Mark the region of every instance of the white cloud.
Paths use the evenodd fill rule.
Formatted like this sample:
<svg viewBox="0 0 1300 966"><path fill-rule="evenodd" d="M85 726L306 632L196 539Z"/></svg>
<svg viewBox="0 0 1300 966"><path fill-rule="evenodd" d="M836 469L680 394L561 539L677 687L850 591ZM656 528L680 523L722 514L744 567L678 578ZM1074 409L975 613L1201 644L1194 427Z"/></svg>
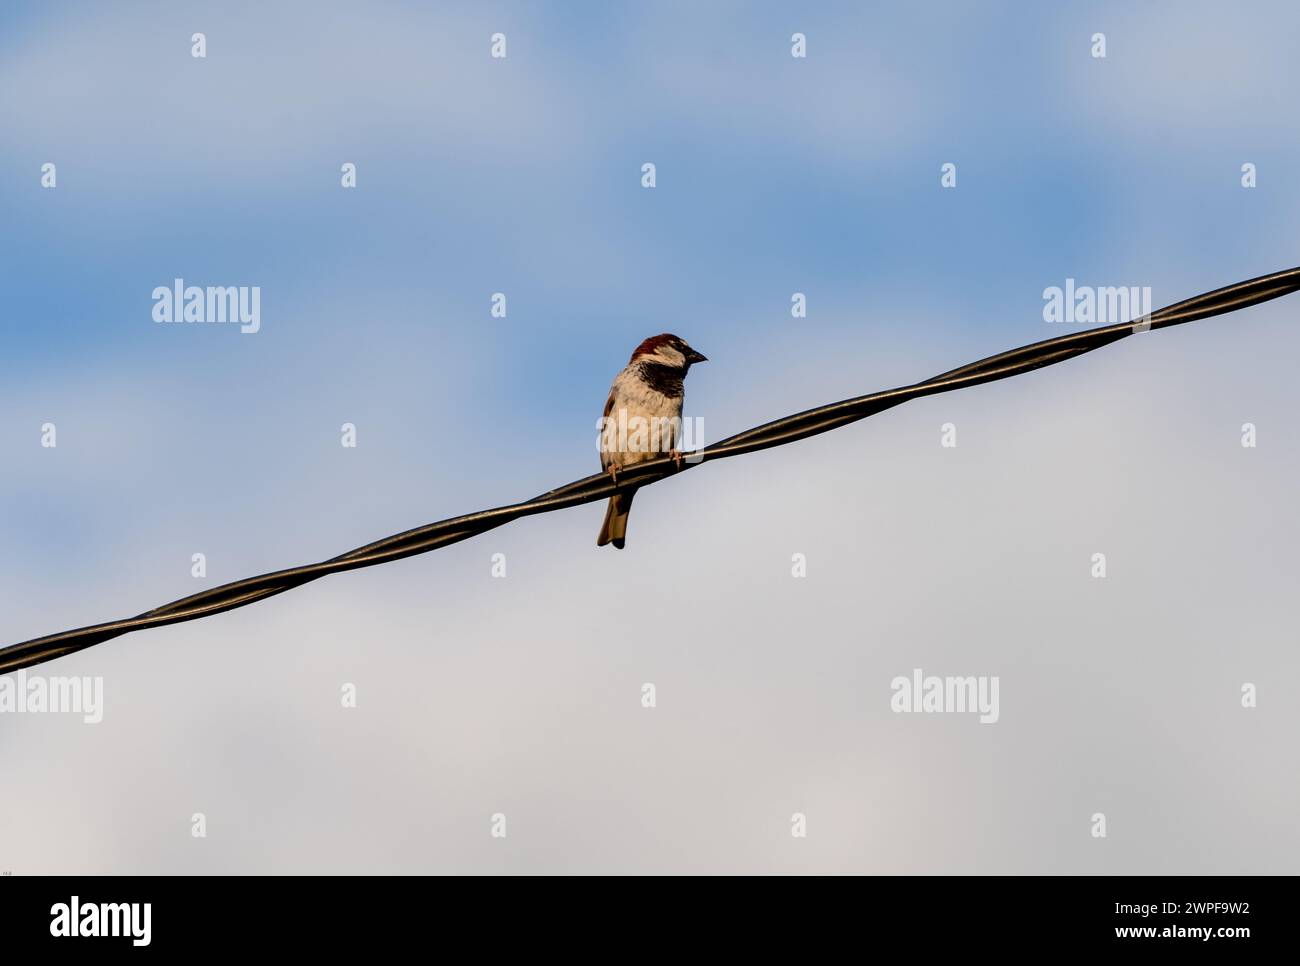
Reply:
<svg viewBox="0 0 1300 966"><path fill-rule="evenodd" d="M1153 376L1136 339L1056 372L908 406L816 441L704 468L642 494L625 553L595 551L598 506L535 518L420 560L333 578L242 612L127 638L49 668L107 675L105 723L96 731L47 716L5 729L5 771L16 787L42 791L0 803L6 860L17 871L930 871L1284 871L1300 849L1287 821L1300 786L1264 735L1294 733L1295 713L1274 691L1297 668L1287 636L1290 566L1259 543L1295 544L1295 523L1269 509L1288 502L1297 460L1269 447L1243 452L1232 427L1179 419L1194 381L1214 376L1206 360L1177 375ZM888 680L917 666L936 673L1001 675L1002 721L987 727L955 715L900 718L888 710ZM1100 858L1086 825L1101 809L1123 847ZM941 450L935 426L958 402L959 449ZM1236 705L1240 682L1255 679L1270 696L1255 713ZM238 541L266 541L274 526L233 520ZM187 837L190 812L206 812L213 838L198 844ZM1218 794L1208 776L1251 782L1252 795ZM1103 582L1087 576L1091 552L1108 551L1111 575ZM338 708L341 682L358 683L360 708ZM642 681L658 685L659 707L645 711L638 701ZM809 814L809 840L790 839L793 811ZM490 839L489 815L507 813L509 840ZM809 578L789 577L791 552L808 554ZM509 577L489 577L490 553L507 553ZM1270 407L1269 422L1294 408L1289 396ZM1222 385L1249 394L1240 376Z"/></svg>

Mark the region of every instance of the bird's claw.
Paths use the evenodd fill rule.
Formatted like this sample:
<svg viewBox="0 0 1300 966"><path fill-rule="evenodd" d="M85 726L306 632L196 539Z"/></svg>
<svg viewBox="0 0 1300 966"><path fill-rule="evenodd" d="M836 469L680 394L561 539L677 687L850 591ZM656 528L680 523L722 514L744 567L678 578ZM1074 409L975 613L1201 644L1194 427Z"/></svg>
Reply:
<svg viewBox="0 0 1300 966"><path fill-rule="evenodd" d="M672 450L669 455L675 463L676 467L679 472L683 469L683 456L681 452L676 450Z"/></svg>

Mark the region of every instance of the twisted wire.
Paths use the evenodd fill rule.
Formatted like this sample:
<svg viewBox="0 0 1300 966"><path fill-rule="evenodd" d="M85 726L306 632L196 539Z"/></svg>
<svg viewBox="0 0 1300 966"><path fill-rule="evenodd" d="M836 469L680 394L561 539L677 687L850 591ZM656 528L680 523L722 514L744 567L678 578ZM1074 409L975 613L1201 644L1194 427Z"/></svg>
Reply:
<svg viewBox="0 0 1300 966"><path fill-rule="evenodd" d="M703 464L790 443L836 429L913 399L997 381L1062 362L1138 333L1229 313L1300 290L1300 266L1235 284L1167 306L1139 320L1076 332L1014 349L967 364L918 383L843 400L762 424L687 455L681 466L668 456L640 463L621 470L617 485L604 473L593 474L522 502L450 518L390 536L321 562L271 572L204 590L132 617L51 634L0 649L0 675L79 651L137 630L194 620L252 604L331 574L376 565L421 554L471 538L522 517L558 510L608 498L620 489L643 487Z"/></svg>

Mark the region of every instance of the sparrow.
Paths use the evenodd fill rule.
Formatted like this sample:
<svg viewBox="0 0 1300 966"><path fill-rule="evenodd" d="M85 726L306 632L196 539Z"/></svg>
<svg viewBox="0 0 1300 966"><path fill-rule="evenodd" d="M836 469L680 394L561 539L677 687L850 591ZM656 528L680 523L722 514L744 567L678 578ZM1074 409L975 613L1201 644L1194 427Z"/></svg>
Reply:
<svg viewBox="0 0 1300 966"><path fill-rule="evenodd" d="M613 380L601 422L600 457L602 468L609 473L617 486L619 469L670 454L681 466L681 456L676 448L680 435L684 388L683 381L692 364L708 360L676 335L665 333L648 338L635 348L628 364ZM635 489L611 497L597 543L599 547L611 543L618 549L624 548L628 517Z"/></svg>

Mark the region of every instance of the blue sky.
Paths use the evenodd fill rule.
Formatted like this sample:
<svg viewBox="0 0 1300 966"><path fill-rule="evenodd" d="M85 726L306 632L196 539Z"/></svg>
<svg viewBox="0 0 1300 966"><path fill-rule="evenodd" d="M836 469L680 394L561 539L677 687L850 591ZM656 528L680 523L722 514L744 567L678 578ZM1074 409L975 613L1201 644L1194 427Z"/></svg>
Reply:
<svg viewBox="0 0 1300 966"><path fill-rule="evenodd" d="M711 439L823 402L911 381L1061 331L1042 322L1042 289L1065 283L1151 286L1155 306L1296 263L1299 131L1287 122L1300 76L1292 50L1300 15L1291 4L818 4L808 11L777 3L222 4L8 4L0 13L0 368L6 404L0 418L4 643L139 611L193 591L189 554L208 552L213 582L312 560L433 519L520 499L595 470L594 429L610 380L642 337L673 330L711 357L690 376L686 406ZM1112 348L1056 371L905 407L830 439L706 469L641 498L623 560L595 555L596 507L514 525L481 546L343 578L198 626L133 636L66 663L128 680L128 670L211 710L196 744L229 742L218 683L168 681L158 661L312 639L379 612L393 641L461 609L495 606L519 620L484 640L536 633L558 669L589 666L626 628L564 623L596 587L651 586L680 567L669 534L689 533L694 561L655 605L655 618L707 629L717 608L761 614L764 599L786 602L753 632L822 641L854 633L837 596L922 594L926 570L879 571L922 516L969 566L927 578L991 607L982 666L1024 656L991 616L1015 610L999 591L1042 576L1041 547L1135 539L1114 501L1140 511L1142 485L1179 488L1188 508L1261 514L1256 542L1224 566L1254 590L1296 574L1279 545L1294 529L1292 451L1263 450L1248 474L1208 455L1247 418L1269 425L1268 440L1293 445L1295 304L1287 301ZM260 285L262 331L154 324L149 293L178 276L195 285ZM837 561L818 631L798 623L799 605L745 570L769 552L778 578L804 542ZM1063 528L1008 538L993 527L1020 459L1026 497ZM960 484L931 460L935 426L958 416L978 426ZM736 699L819 703L813 689L785 696L776 656ZM421 649L417 670L397 655L370 658L392 675L443 679L452 670ZM519 561L508 602L480 579L495 549ZM351 856L357 868L404 869L390 841ZM1006 840L1003 863L1031 868L1042 843ZM744 867L741 839L708 853L710 869ZM711 680L696 651L679 655L683 688ZM1280 644L1282 612L1259 602L1258 635ZM855 659L831 650L818 664L829 677L852 678ZM807 781L824 784L854 752L840 746ZM490 705L493 679L464 667L467 691ZM137 693L138 732L167 721ZM1234 537L1218 530L1198 544L1226 554ZM341 423L358 425L358 450L339 448ZM790 293L807 293L809 318L790 318ZM43 422L58 424L58 450L38 446ZM969 585L987 557L1011 569ZM341 163L358 165L358 188L339 187ZM808 59L788 55L795 30L808 35ZM658 861L628 845L621 869ZM507 34L508 58L487 56L495 31ZM1095 503L1088 527L1060 506ZM950 643L957 632L944 623L917 634ZM880 629L917 619L881 607ZM958 165L957 188L939 188L943 163ZM57 163L58 188L39 186L43 163ZM1257 164L1259 187L1241 188L1242 163ZM509 317L492 319L489 298L507 294ZM206 33L208 57L190 57L192 32ZM661 801L641 817L648 826L677 807ZM580 758L554 767L584 776L596 765ZM543 706L519 728L553 728ZM1107 33L1107 58L1088 54L1096 31ZM657 188L639 186L645 161L657 165ZM1135 858L1133 868L1165 868L1158 853ZM637 645L628 643L626 674L639 675ZM864 846L863 860L907 867ZM1070 426L1097 448L1058 438ZM578 867L602 863L576 843ZM512 793L536 805L538 783ZM264 868L254 848L238 867ZM1275 490L1279 502L1240 510ZM584 726L609 727L588 707Z"/></svg>

